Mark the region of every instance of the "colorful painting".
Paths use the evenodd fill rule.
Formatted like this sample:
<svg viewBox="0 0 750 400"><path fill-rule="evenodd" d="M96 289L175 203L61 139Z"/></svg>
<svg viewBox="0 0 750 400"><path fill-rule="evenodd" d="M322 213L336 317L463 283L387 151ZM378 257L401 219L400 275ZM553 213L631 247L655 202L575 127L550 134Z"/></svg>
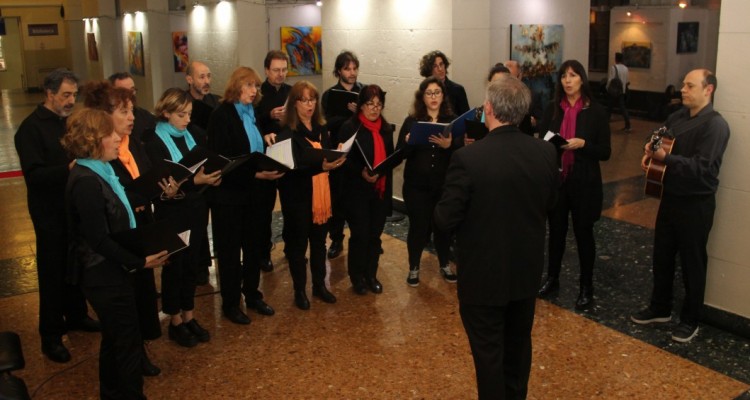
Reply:
<svg viewBox="0 0 750 400"><path fill-rule="evenodd" d="M523 70L523 79L532 92L533 96L541 102L542 108L546 108L554 93L556 74L559 67L562 63L563 43L563 25L515 25L511 26L511 51L510 58L521 63Z"/></svg>
<svg viewBox="0 0 750 400"><path fill-rule="evenodd" d="M188 42L187 33L183 31L178 32L172 32L173 59L174 63L174 72L185 72L189 63Z"/></svg>
<svg viewBox="0 0 750 400"><path fill-rule="evenodd" d="M87 41L88 59L91 61L99 61L98 49L97 48L96 37L94 33L87 33Z"/></svg>
<svg viewBox="0 0 750 400"><path fill-rule="evenodd" d="M143 45L142 34L143 33L139 32L127 31L128 47L128 54L129 72L134 75L145 76L145 71Z"/></svg>
<svg viewBox="0 0 750 400"><path fill-rule="evenodd" d="M698 49L698 44L699 22L678 22L677 39L677 53L695 53Z"/></svg>
<svg viewBox="0 0 750 400"><path fill-rule="evenodd" d="M281 27L281 51L288 55L290 62L288 76L314 75L322 73L322 30L320 26L313 26L311 27Z"/></svg>
<svg viewBox="0 0 750 400"><path fill-rule="evenodd" d="M649 69L651 61L651 42L622 42L623 63L630 68L638 68Z"/></svg>

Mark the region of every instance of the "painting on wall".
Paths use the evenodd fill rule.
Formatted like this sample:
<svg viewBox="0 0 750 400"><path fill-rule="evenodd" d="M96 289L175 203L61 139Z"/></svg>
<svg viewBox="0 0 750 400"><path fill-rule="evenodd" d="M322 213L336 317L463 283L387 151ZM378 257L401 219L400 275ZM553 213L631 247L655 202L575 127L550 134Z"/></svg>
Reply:
<svg viewBox="0 0 750 400"><path fill-rule="evenodd" d="M322 73L322 30L320 26L314 26L302 27L298 26L296 27L281 27L281 50L288 55L290 61L288 76L314 75Z"/></svg>
<svg viewBox="0 0 750 400"><path fill-rule="evenodd" d="M134 75L145 76L144 56L143 47L142 33L139 32L127 31L128 45L128 54L129 72Z"/></svg>
<svg viewBox="0 0 750 400"><path fill-rule="evenodd" d="M699 22L679 22L677 30L677 53L695 53L698 49L698 44Z"/></svg>
<svg viewBox="0 0 750 400"><path fill-rule="evenodd" d="M547 106L554 93L555 79L556 73L562 62L563 25L514 25L511 28L510 58L519 62L523 66L524 81L532 91L534 98L539 100L543 108Z"/></svg>
<svg viewBox="0 0 750 400"><path fill-rule="evenodd" d="M651 61L651 42L627 42L623 41L622 45L623 63L630 68L638 68L649 69Z"/></svg>
<svg viewBox="0 0 750 400"><path fill-rule="evenodd" d="M178 32L172 32L173 59L174 63L174 72L185 72L189 63L188 42L187 32L180 31Z"/></svg>
<svg viewBox="0 0 750 400"><path fill-rule="evenodd" d="M88 58L91 61L99 61L99 58L95 34L90 32L86 34L87 38L87 42Z"/></svg>

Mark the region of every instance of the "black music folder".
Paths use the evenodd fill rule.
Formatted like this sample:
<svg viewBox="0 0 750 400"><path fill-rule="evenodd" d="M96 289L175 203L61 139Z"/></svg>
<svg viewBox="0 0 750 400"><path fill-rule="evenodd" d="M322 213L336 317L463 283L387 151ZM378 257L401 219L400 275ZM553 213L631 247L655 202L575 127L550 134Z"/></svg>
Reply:
<svg viewBox="0 0 750 400"><path fill-rule="evenodd" d="M353 114L348 108L348 103L357 103L359 94L355 92L337 89L330 89L327 96L326 113L330 115L348 117Z"/></svg>
<svg viewBox="0 0 750 400"><path fill-rule="evenodd" d="M115 233L110 235L113 240L132 253L141 257L145 257L166 250L169 255L189 247L189 237L190 231L183 232L178 234L169 220L160 220L149 224L141 225L135 228Z"/></svg>
<svg viewBox="0 0 750 400"><path fill-rule="evenodd" d="M149 199L153 199L157 197L161 194L162 190L159 184L163 179L167 180L171 175L176 182L181 182L195 174L200 167L207 161L203 160L188 167L180 163L173 162L169 160L163 160L154 164L149 170L142 174L125 187L126 190L135 192Z"/></svg>
<svg viewBox="0 0 750 400"><path fill-rule="evenodd" d="M249 155L249 162L252 166L252 168L258 171L269 171L286 172L293 169L281 162L265 154L258 152L254 152Z"/></svg>
<svg viewBox="0 0 750 400"><path fill-rule="evenodd" d="M386 173L399 165L403 161L401 155L401 148L397 149L389 156L377 165L373 166L370 160L368 159L358 141L354 140L366 164L368 170L371 175L382 175Z"/></svg>
<svg viewBox="0 0 750 400"><path fill-rule="evenodd" d="M557 147L558 149L565 145L567 145L569 142L557 133L552 132L548 131L545 135L543 139L551 143Z"/></svg>
<svg viewBox="0 0 750 400"><path fill-rule="evenodd" d="M475 120L465 120L466 132L466 137L471 139L480 140L484 138L489 132L488 128L487 128L483 122Z"/></svg>

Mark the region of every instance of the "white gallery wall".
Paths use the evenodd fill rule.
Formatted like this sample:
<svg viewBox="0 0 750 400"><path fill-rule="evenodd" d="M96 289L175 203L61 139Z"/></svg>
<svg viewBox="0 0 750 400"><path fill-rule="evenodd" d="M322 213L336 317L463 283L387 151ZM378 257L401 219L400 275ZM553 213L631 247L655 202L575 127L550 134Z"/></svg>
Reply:
<svg viewBox="0 0 750 400"><path fill-rule="evenodd" d="M280 29L284 26L321 26L321 8L313 4L279 4L279 5L267 5L268 19L268 50L281 50L280 39ZM287 82L292 85L299 80L306 80L312 83L322 92L322 76L331 74L333 64L323 64L323 70L321 75L315 75L292 77L288 77ZM263 68L263 61L267 50L256 56L257 61L254 65L258 66L258 73L265 79ZM326 39L323 35L323 44Z"/></svg>

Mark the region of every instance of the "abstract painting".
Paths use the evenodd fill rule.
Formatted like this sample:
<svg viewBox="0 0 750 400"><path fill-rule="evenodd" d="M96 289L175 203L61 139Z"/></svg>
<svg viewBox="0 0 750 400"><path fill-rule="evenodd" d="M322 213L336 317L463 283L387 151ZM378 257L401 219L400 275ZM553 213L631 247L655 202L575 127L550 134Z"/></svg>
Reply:
<svg viewBox="0 0 750 400"><path fill-rule="evenodd" d="M127 31L128 49L128 60L130 73L134 75L145 76L145 71L143 45L142 34L143 33L139 32Z"/></svg>
<svg viewBox="0 0 750 400"><path fill-rule="evenodd" d="M540 102L542 108L546 107L554 94L555 78L558 69L562 62L563 25L523 25L513 24L511 28L511 51L510 58L520 63L523 69L523 79L532 92L534 98Z"/></svg>
<svg viewBox="0 0 750 400"><path fill-rule="evenodd" d="M699 22L678 22L677 45L677 53L695 53L698 49L698 44Z"/></svg>
<svg viewBox="0 0 750 400"><path fill-rule="evenodd" d="M185 72L189 61L187 32L182 31L177 32L172 32L173 59L174 63L174 72Z"/></svg>
<svg viewBox="0 0 750 400"><path fill-rule="evenodd" d="M649 69L651 61L651 42L627 42L623 41L622 45L623 63L630 68L640 68Z"/></svg>
<svg viewBox="0 0 750 400"><path fill-rule="evenodd" d="M320 26L309 26L307 27L281 27L281 50L288 55L290 63L288 76L313 75L322 74L322 30Z"/></svg>

